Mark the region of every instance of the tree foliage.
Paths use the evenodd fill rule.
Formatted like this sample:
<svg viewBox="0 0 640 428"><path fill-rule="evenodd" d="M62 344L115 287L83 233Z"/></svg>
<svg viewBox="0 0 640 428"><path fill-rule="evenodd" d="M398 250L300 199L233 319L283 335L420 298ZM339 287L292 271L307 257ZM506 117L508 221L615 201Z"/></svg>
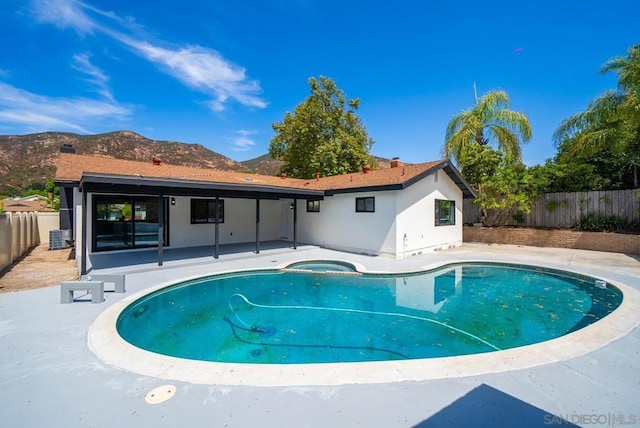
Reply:
<svg viewBox="0 0 640 428"><path fill-rule="evenodd" d="M615 57L606 62L601 69L602 73L615 72L618 78L617 89L608 91L591 101L586 110L563 120L554 133L554 141L559 151L556 158L559 165L574 161L589 163L600 160L601 173L602 177L619 176L612 184L612 188L638 187L639 183L638 168L640 164L640 45L634 45L629 49L627 57Z"/></svg>
<svg viewBox="0 0 640 428"><path fill-rule="evenodd" d="M359 99L347 100L342 90L328 77L320 76L319 80L312 78L308 79L312 94L297 106L293 114L287 112L282 122L271 125L276 134L270 143L269 154L275 159L285 161L281 171L290 176L300 178L312 178L318 173L322 176L328 176L356 172L368 163L375 168L375 163L369 152L373 143L356 112L359 107Z"/></svg>
<svg viewBox="0 0 640 428"><path fill-rule="evenodd" d="M467 162L467 152L475 145L483 146L494 145L496 149L503 153L506 161L514 163L521 162L521 144L530 140L531 136L531 126L526 116L521 113L509 110L509 98L505 91L492 91L481 97L472 108L464 111L452 118L447 127L443 152L445 157L454 159L463 171Z"/></svg>
<svg viewBox="0 0 640 428"><path fill-rule="evenodd" d="M502 153L486 145L470 145L465 155L466 165L463 173L468 182L474 189L477 195L473 203L480 207L481 215L480 221L485 225L494 224L503 225L511 218L522 212L530 212L534 198L540 191L541 176L534 170L529 169L521 162L514 162L510 160Z"/></svg>

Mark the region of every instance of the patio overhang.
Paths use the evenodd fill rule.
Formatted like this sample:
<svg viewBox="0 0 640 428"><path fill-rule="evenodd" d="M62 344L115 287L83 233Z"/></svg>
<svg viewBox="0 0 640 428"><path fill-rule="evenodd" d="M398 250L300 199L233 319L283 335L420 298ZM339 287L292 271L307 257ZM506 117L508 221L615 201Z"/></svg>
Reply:
<svg viewBox="0 0 640 428"><path fill-rule="evenodd" d="M317 190L256 184L248 180L246 184L201 181L166 178L157 178L138 176L129 176L102 174L83 174L79 186L81 192L115 194L156 195L161 194L179 196L215 196L231 198L262 199L297 199L320 200L324 199L325 191Z"/></svg>

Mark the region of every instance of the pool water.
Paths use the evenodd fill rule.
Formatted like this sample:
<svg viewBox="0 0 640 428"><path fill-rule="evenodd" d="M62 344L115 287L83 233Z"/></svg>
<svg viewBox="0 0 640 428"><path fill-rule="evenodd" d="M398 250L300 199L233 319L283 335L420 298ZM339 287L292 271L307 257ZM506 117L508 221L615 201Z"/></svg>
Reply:
<svg viewBox="0 0 640 428"><path fill-rule="evenodd" d="M149 351L182 358L221 362L277 364L378 361L431 358L489 352L532 344L562 336L597 321L612 312L622 301L622 292L610 285L597 284L594 278L535 268L482 264L461 264L413 275L334 275L310 272L264 271L221 275L187 282L165 288L135 301L122 312L117 323L118 332L127 342Z"/></svg>
<svg viewBox="0 0 640 428"><path fill-rule="evenodd" d="M288 265L286 269L295 270L303 270L317 272L323 272L327 273L334 272L356 272L356 270L352 264L346 262L328 261L308 261L306 262L299 262Z"/></svg>

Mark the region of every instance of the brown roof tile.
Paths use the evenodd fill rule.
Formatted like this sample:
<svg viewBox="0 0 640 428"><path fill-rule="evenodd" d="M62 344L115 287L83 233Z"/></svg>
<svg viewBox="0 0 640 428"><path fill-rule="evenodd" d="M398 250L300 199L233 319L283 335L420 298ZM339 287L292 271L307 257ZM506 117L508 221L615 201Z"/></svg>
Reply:
<svg viewBox="0 0 640 428"><path fill-rule="evenodd" d="M6 199L4 200L0 200L0 202L3 206L6 212L22 212L45 211L53 211L53 209L48 207L47 201L30 201L18 200Z"/></svg>
<svg viewBox="0 0 640 428"><path fill-rule="evenodd" d="M300 188L316 190L330 190L347 189L400 184L412 179L444 161L437 161L376 170L365 173L361 172L315 179L305 179L283 178L264 175L171 165L163 163L155 166L152 161L147 162L129 161L105 157L60 153L57 164L56 181L80 181L84 173L91 173L130 176L142 176L148 178L167 178L184 180L240 184L265 185L289 188Z"/></svg>
<svg viewBox="0 0 640 428"><path fill-rule="evenodd" d="M445 161L435 161L431 162L400 166L400 167L372 170L366 173L362 172L341 175L328 177L323 177L318 180L311 180L310 188L321 190L353 189L357 188L381 186L400 184L405 183L430 169Z"/></svg>

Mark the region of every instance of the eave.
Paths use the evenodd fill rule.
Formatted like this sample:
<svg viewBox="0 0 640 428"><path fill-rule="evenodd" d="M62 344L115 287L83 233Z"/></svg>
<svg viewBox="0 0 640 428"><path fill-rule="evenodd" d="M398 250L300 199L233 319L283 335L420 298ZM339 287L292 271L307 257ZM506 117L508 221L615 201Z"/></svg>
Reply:
<svg viewBox="0 0 640 428"><path fill-rule="evenodd" d="M82 175L79 185L80 190L94 193L152 195L197 196L208 197L215 196L233 198L245 198L278 199L284 198L299 199L320 200L324 198L324 192L320 190L303 189L255 184L239 184L163 178L151 178L139 176L127 176L103 174L89 174Z"/></svg>

